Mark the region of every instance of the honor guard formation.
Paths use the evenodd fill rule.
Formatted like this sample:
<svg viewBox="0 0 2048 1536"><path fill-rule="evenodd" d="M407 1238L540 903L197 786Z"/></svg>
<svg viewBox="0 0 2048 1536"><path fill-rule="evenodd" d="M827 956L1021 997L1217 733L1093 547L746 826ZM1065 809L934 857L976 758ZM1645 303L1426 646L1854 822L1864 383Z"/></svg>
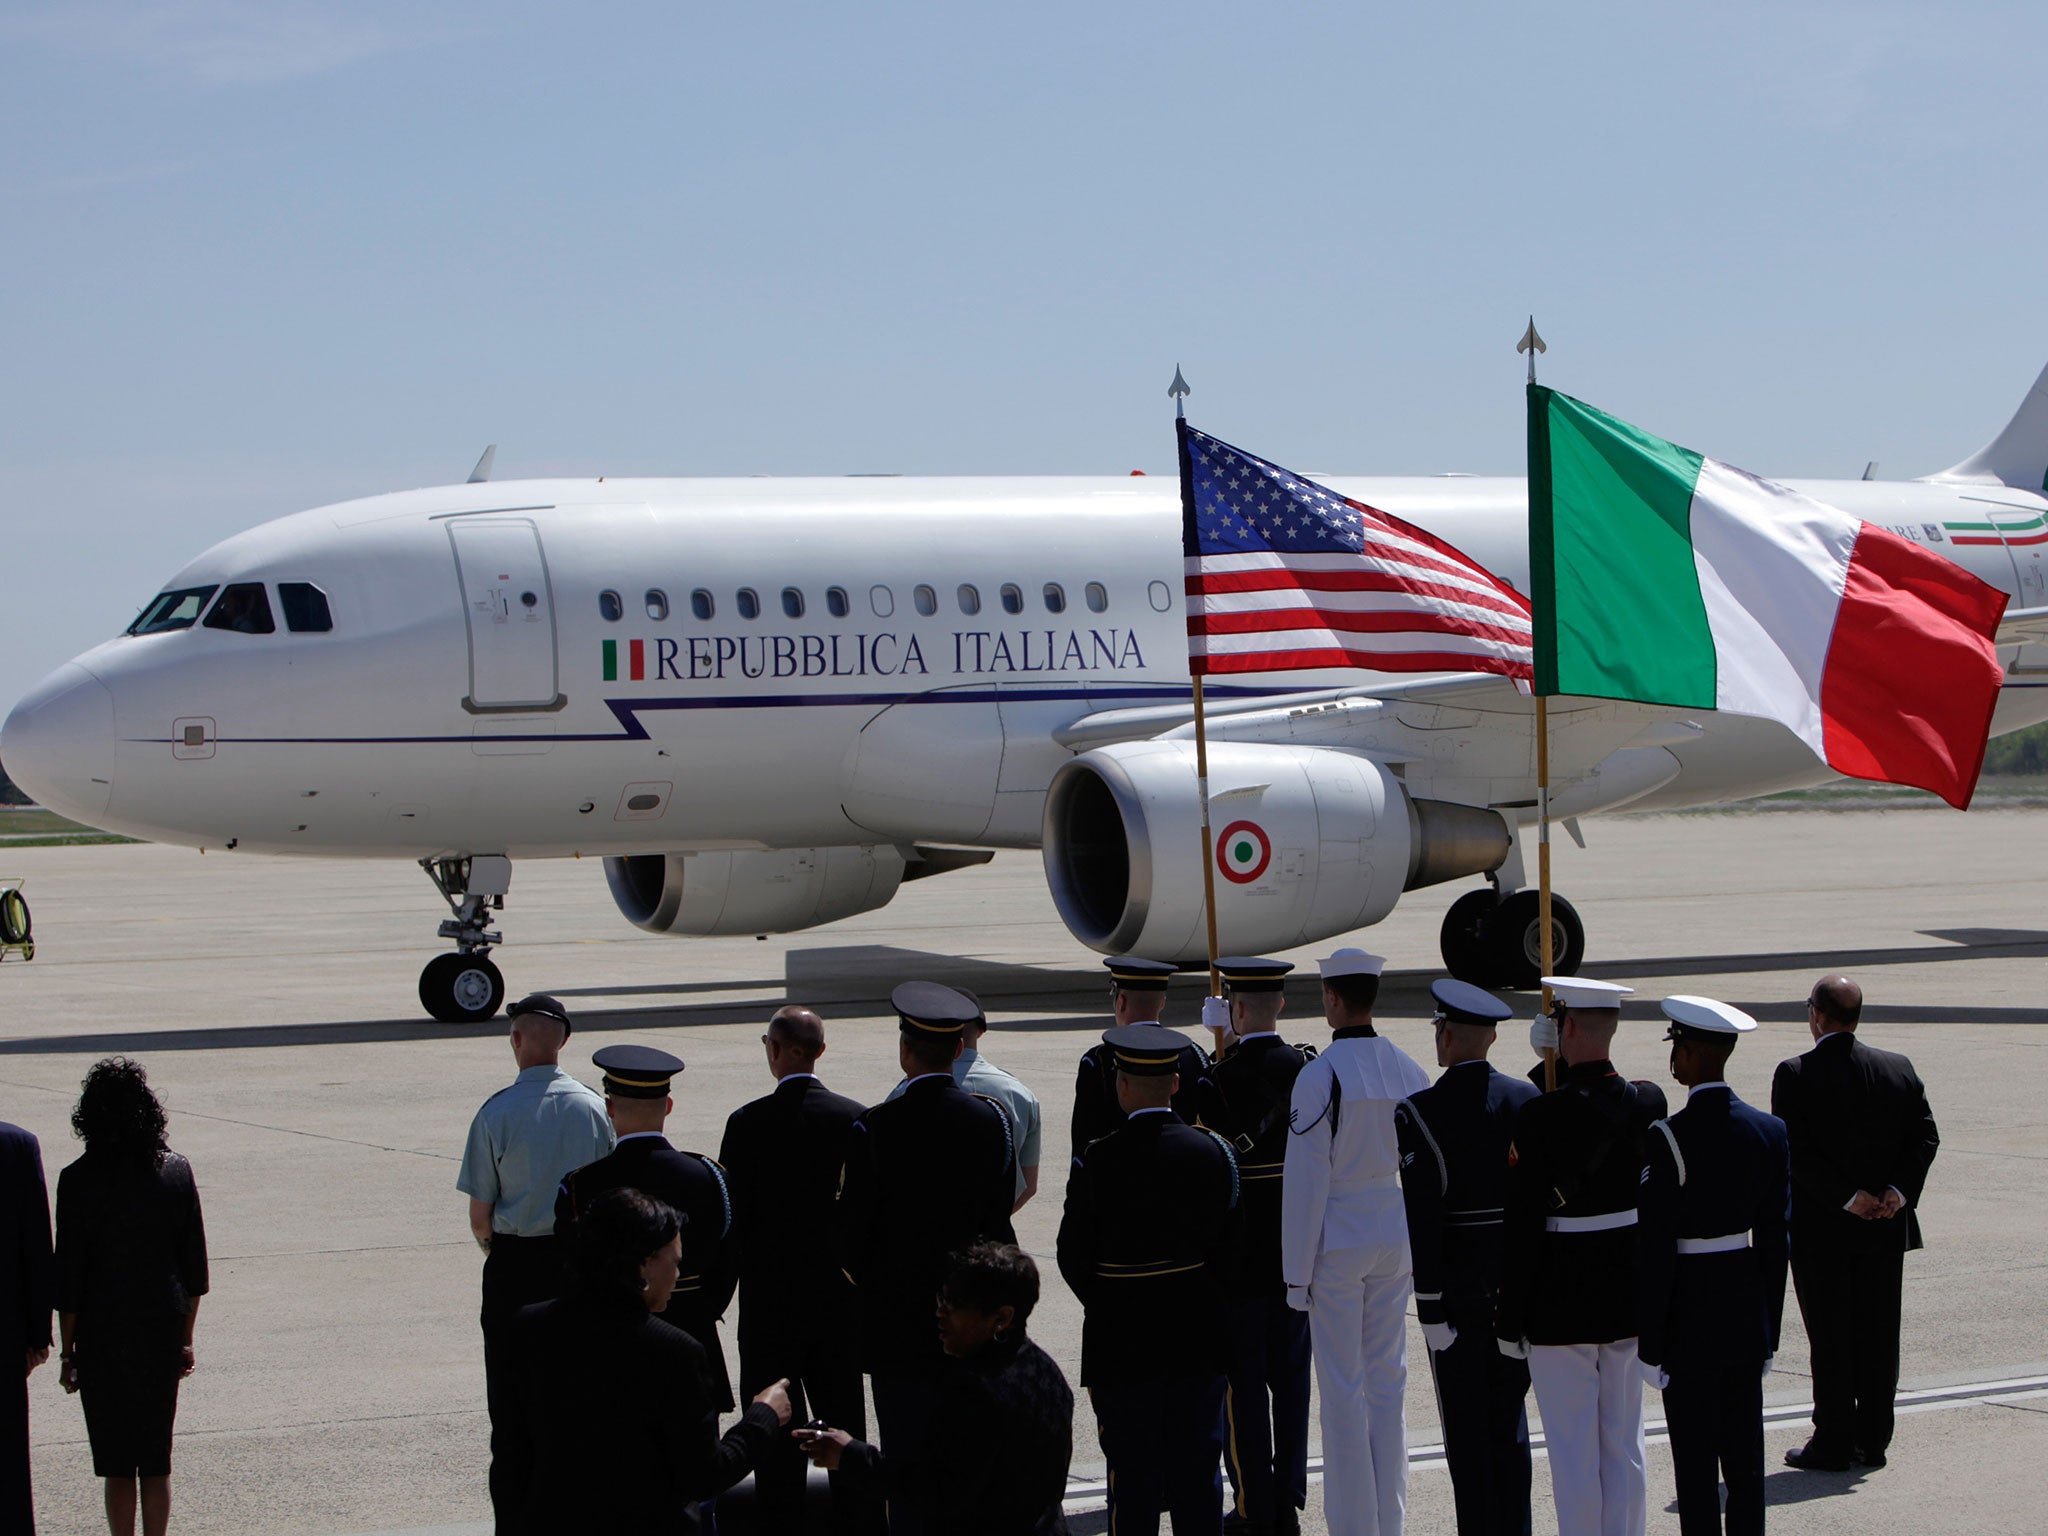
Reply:
<svg viewBox="0 0 2048 1536"><path fill-rule="evenodd" d="M1294 1536L1309 1505L1311 1376L1320 1405L1321 1513L1336 1536L1399 1536L1406 1512L1410 1309L1434 1387L1460 1533L1523 1536L1532 1530L1531 1389L1541 1416L1560 1536L1632 1536L1648 1526L1645 1390L1660 1394L1684 1536L1765 1529L1763 1384L1779 1345L1789 1272L1812 1347L1813 1434L1785 1463L1818 1471L1885 1466L1898 1376L1901 1276L1939 1136L1912 1064L1856 1038L1863 997L1848 977L1822 977L1806 999L1813 1049L1778 1066L1768 1114L1732 1092L1725 1067L1756 1021L1714 998L1672 995L1660 1002L1682 1107L1611 1064L1631 989L1591 978L1549 978L1526 1079L1488 1062L1509 1004L1456 979L1431 984L1436 1078L1377 1030L1382 959L1345 948L1318 963L1325 1036L1297 1045L1280 1034L1290 963L1251 956L1218 961L1223 993L1200 1006L1215 1052L1163 1023L1174 967L1133 957L1109 959L1110 1025L1079 1062L1055 1267L1084 1310L1079 1383L1107 1471L1108 1530L1119 1536ZM1031 1088L981 1054L989 1019L973 993L916 979L894 989L900 1083L870 1107L825 1087L826 1023L800 1004L777 1008L760 1039L772 1091L730 1112L716 1158L669 1140L685 1061L650 1045L608 1044L593 1052L601 1093L560 1067L575 1021L560 999L536 993L507 1009L516 1078L477 1110L457 1178L483 1258L480 1315L496 1531L842 1532L854 1536L1043 1536L1060 1532L1077 1427L1074 1390L1027 1329L1045 1279L1011 1222L1039 1190L1042 1108ZM59 1179L53 1247L40 1150L28 1133L0 1125L0 1163L15 1227L5 1315L22 1318L28 1372L48 1358L56 1312L63 1386L79 1393L113 1531L167 1528L173 1419L209 1274L196 1186L140 1065L114 1057L92 1068L73 1119L87 1150ZM0 1529L32 1530L25 1388L11 1393ZM738 1393L727 1376L721 1326L737 1335Z"/></svg>

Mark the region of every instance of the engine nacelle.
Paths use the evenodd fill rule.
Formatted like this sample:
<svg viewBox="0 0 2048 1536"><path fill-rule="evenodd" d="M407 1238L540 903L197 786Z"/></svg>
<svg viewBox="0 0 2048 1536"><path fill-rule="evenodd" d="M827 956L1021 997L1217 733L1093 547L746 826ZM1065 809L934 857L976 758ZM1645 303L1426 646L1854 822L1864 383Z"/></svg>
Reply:
<svg viewBox="0 0 2048 1536"><path fill-rule="evenodd" d="M757 851L723 851L605 858L606 874L615 902L631 923L650 932L688 936L783 933L804 929L884 906L893 896L907 867L903 853L893 845Z"/></svg>
<svg viewBox="0 0 2048 1536"><path fill-rule="evenodd" d="M1190 964L1207 956L1201 857L1215 857L1218 933L1225 953L1261 953L1310 943L1377 922L1392 910L1404 890L1497 868L1510 852L1511 833L1499 814L1487 809L1411 798L1391 772L1376 761L1333 749L1223 743L1208 747L1213 847L1203 850L1193 743L1161 740L1096 748L1061 766L1049 787L1043 833L1043 861L1054 902L1071 933L1096 950Z"/></svg>

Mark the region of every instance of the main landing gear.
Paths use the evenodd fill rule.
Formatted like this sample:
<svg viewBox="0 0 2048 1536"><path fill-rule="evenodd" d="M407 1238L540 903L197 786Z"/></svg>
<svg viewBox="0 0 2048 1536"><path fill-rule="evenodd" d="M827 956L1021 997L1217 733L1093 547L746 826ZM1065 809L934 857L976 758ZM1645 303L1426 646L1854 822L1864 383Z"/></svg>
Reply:
<svg viewBox="0 0 2048 1536"><path fill-rule="evenodd" d="M1497 884L1462 895L1445 914L1439 941L1444 964L1454 977L1484 987L1535 989L1541 978L1541 925L1537 889L1501 890ZM1584 927L1572 903L1553 893L1551 900L1553 975L1575 975L1584 957Z"/></svg>
<svg viewBox="0 0 2048 1536"><path fill-rule="evenodd" d="M492 913L502 911L511 873L511 860L501 856L476 856L465 858L428 858L419 862L455 915L440 924L438 936L456 940L457 952L436 956L421 972L418 991L421 1002L431 1016L442 1023L478 1023L495 1016L506 992L501 972L489 958L489 947L502 942L502 934L487 929Z"/></svg>

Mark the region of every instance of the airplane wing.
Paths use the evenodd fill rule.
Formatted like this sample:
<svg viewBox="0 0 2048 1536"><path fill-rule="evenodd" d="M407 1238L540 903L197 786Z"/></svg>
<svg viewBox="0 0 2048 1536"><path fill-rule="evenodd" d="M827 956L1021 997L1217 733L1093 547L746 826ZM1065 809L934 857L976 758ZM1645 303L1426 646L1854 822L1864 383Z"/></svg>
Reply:
<svg viewBox="0 0 2048 1536"><path fill-rule="evenodd" d="M1533 809L1535 773L1534 700L1505 678L1489 674L1437 674L1412 678L1388 678L1309 693L1237 698L1204 706L1209 739L1285 746L1342 748L1398 767L1413 794L1513 812ZM1693 739L1702 732L1681 710L1608 700L1562 697L1549 701L1552 805L1557 816L1589 814L1639 798L1676 776L1680 764L1663 748ZM1090 713L1055 733L1061 744L1076 752L1120 742L1193 736L1191 703Z"/></svg>
<svg viewBox="0 0 2048 1536"><path fill-rule="evenodd" d="M2048 606L2023 609L2008 609L2002 617L1994 642L2001 647L2012 644L2048 643Z"/></svg>

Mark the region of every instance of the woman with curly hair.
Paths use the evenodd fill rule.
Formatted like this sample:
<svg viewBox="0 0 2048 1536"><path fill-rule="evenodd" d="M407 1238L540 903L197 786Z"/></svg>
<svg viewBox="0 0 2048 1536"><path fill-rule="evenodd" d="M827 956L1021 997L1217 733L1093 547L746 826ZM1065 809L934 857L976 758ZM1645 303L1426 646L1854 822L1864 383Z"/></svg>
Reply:
<svg viewBox="0 0 2048 1536"><path fill-rule="evenodd" d="M113 1536L133 1536L139 1501L145 1536L159 1536L168 1528L170 1453L179 1382L194 1369L193 1336L200 1298L208 1289L207 1253L198 1194L190 1164L165 1144L166 1116L139 1063L115 1056L92 1066L71 1121L86 1151L60 1174L57 1198L56 1297L61 1333L61 1385L82 1397L95 1473L105 1480L105 1511Z"/></svg>

